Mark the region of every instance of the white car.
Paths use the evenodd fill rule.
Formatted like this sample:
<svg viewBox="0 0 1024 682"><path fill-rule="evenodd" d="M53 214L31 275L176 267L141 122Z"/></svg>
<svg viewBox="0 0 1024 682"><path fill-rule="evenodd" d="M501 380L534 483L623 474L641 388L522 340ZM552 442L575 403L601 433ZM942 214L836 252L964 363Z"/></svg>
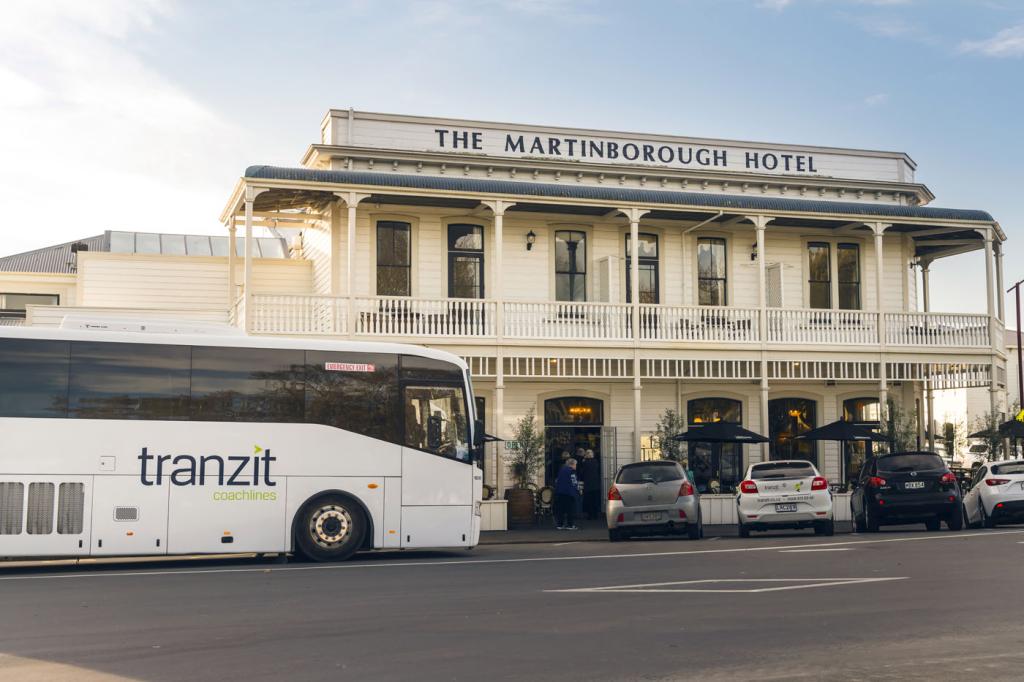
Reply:
<svg viewBox="0 0 1024 682"><path fill-rule="evenodd" d="M739 536L748 538L751 530L765 530L777 528L813 528L816 535L834 535L833 499L827 481L810 461L802 460L781 460L753 464L749 466L736 498Z"/></svg>
<svg viewBox="0 0 1024 682"><path fill-rule="evenodd" d="M991 528L1002 522L1024 522L1024 460L1009 460L982 464L973 477L970 490L964 497L964 515L968 525L975 527L980 526Z"/></svg>

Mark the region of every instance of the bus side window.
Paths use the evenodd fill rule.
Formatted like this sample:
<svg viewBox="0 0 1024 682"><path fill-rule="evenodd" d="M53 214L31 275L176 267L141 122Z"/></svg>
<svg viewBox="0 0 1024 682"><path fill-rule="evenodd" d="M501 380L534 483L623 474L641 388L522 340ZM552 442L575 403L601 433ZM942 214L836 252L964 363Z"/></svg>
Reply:
<svg viewBox="0 0 1024 682"><path fill-rule="evenodd" d="M242 422L265 421L283 423L304 422L304 354L303 350L250 348L210 347L195 346L192 351L191 398L191 419L203 421L235 421Z"/></svg>
<svg viewBox="0 0 1024 682"><path fill-rule="evenodd" d="M72 342L68 398L68 411L71 418L104 419L185 420L189 417L188 411L191 350L189 346L90 342Z"/></svg>
<svg viewBox="0 0 1024 682"><path fill-rule="evenodd" d="M305 393L306 421L313 423L320 423L396 444L403 443L398 381L398 360L396 355L323 351L307 351Z"/></svg>
<svg viewBox="0 0 1024 682"><path fill-rule="evenodd" d="M0 339L0 417L47 417L64 418L67 413L67 397L70 342L29 339Z"/></svg>
<svg viewBox="0 0 1024 682"><path fill-rule="evenodd" d="M404 386L404 395L406 446L463 461L467 461L470 453L468 439L468 420L465 410L466 403L462 388L453 386L411 386Z"/></svg>

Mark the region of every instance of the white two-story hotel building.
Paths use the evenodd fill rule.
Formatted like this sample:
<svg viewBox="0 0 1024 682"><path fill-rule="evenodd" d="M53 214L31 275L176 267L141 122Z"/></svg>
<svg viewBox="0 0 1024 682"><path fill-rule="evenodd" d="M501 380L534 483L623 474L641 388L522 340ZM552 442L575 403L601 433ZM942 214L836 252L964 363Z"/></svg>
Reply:
<svg viewBox="0 0 1024 682"><path fill-rule="evenodd" d="M933 193L915 181L915 163L904 153L717 140L332 110L322 120L320 140L307 149L298 168L251 165L236 185L221 216L228 234L242 241L264 226L301 234L287 263L273 264L240 246L219 260L204 253L204 272L217 268L215 291L179 263L167 303L153 304L162 295L115 305L172 308L182 291L193 291L188 307L216 311L253 334L392 340L445 348L468 359L488 431L508 439L514 422L535 407L553 459L580 446L594 450L607 480L617 465L648 455L656 422L670 408L691 423L725 418L770 437L762 446L691 447L688 463L704 493L730 493L750 461L795 456L813 458L830 481L842 485L859 466L857 451L792 439L802 431L842 418L871 421L891 399L923 426L931 389L985 386L994 412L1006 411L1000 225L985 211L931 207ZM983 249L987 297L980 314L944 313L927 291L930 263ZM500 443L486 461L485 480L499 489L511 484L498 462ZM123 274L122 287L139 292L160 263ZM77 303L110 306L106 299L79 293Z"/></svg>

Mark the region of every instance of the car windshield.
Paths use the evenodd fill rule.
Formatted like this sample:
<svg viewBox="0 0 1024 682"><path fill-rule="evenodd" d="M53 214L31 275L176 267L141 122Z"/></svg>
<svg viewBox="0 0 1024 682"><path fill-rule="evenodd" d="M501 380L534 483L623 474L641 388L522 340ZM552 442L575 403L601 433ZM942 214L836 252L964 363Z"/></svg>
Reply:
<svg viewBox="0 0 1024 682"><path fill-rule="evenodd" d="M898 454L880 457L878 461L878 468L879 472L896 473L918 471L944 470L945 465L939 456L931 453L914 453L912 454Z"/></svg>
<svg viewBox="0 0 1024 682"><path fill-rule="evenodd" d="M620 471L616 480L617 483L626 484L658 483L681 480L683 476L682 468L673 462L667 463L650 463L634 465L625 467Z"/></svg>
<svg viewBox="0 0 1024 682"><path fill-rule="evenodd" d="M763 464L752 467L751 476L753 480L769 479L802 478L815 476L813 468L809 463L791 462L780 462Z"/></svg>
<svg viewBox="0 0 1024 682"><path fill-rule="evenodd" d="M1010 463L993 465L991 471L992 474L1001 475L1009 475L1024 474L1024 463L1018 462Z"/></svg>
<svg viewBox="0 0 1024 682"><path fill-rule="evenodd" d="M974 453L986 453L988 450L988 446L983 444L976 444L969 447L969 452Z"/></svg>

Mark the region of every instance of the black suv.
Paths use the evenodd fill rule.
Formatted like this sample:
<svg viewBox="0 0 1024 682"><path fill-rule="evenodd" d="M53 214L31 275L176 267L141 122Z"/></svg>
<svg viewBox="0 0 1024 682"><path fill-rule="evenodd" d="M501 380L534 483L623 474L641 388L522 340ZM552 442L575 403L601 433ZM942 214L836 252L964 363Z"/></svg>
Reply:
<svg viewBox="0 0 1024 682"><path fill-rule="evenodd" d="M866 462L857 481L851 499L852 515L858 532L877 532L880 525L924 522L928 530L939 530L942 520L952 530L962 530L963 522L961 492L955 476L937 454L929 452L904 452L877 456Z"/></svg>

